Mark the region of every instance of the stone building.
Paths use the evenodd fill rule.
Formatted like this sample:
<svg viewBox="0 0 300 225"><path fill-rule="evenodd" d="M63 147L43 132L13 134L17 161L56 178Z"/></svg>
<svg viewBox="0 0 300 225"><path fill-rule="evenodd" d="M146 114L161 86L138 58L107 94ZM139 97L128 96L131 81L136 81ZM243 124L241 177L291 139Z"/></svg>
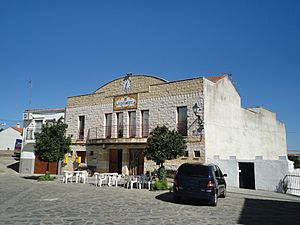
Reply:
<svg viewBox="0 0 300 225"><path fill-rule="evenodd" d="M166 162L166 168L175 170L183 162L216 162L228 176L228 185L238 187L274 190L288 169L285 127L283 123L277 121L274 113L260 107L254 108L241 108L241 97L227 75L222 76L200 77L169 82L154 76L128 74L104 85L91 94L69 97L67 101L66 114L67 132L72 138L72 149L80 154L89 167L93 167L100 172L115 172L131 174L139 174L157 168L155 164L146 160L143 154L149 132L157 126L165 125L171 129L176 129L187 139L187 149L184 157ZM197 113L192 112L195 105L199 107Z"/></svg>

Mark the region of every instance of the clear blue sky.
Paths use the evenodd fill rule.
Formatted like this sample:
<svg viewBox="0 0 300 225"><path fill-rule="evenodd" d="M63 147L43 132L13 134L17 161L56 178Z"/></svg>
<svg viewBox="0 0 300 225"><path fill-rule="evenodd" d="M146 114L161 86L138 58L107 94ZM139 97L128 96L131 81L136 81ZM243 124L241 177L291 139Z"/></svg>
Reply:
<svg viewBox="0 0 300 225"><path fill-rule="evenodd" d="M156 75L171 81L199 76L207 76L230 73L241 96L243 107L262 106L277 113L277 118L286 124L288 149L300 149L300 7L300 0L278 1L274 0L230 1L200 1L166 1L129 1L120 0L94 1L57 0L31 1L0 0L0 68L1 92L0 123L11 125L22 118L22 112L28 108L42 108L65 107L67 96L86 94L91 93L104 84L129 72ZM32 79L32 94L27 82ZM30 95L32 100L29 105Z"/></svg>

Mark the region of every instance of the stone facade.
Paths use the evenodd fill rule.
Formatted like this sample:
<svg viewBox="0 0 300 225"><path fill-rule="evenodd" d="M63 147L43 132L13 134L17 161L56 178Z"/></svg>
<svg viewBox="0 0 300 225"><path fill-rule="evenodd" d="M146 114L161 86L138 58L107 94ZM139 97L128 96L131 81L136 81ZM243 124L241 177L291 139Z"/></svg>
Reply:
<svg viewBox="0 0 300 225"><path fill-rule="evenodd" d="M255 179L262 179L264 173L255 169L261 168L261 162L256 160L269 160L267 164L272 166L279 163L286 170L287 160L282 160L286 155L285 125L277 121L276 114L262 108L242 109L240 96L228 76L202 77L170 82L153 76L143 75L131 75L111 81L98 89L93 94L69 97L67 102L66 115L66 122L68 126L67 134L72 137L73 147L79 146L86 148L86 163L100 172L105 172L113 170L112 165L118 163L119 171L132 173L132 159L145 149L147 138L143 134L143 119L142 113L146 110L149 114L149 131L160 125L165 125L171 129L178 129L178 107L186 107L187 111L186 120L187 133L186 137L187 145L187 156L166 162L166 168L175 170L184 162L215 162L225 169L225 173L229 173L228 184L232 186L239 186L241 176L239 172L242 167L253 166L246 163L253 163L255 167L253 174ZM197 133L197 119L192 109L196 102L200 109L200 116L204 122L204 129L201 134ZM158 168L153 162L138 158L139 163L143 163L143 172L149 171ZM135 135L131 138L130 129L130 112L135 112ZM122 104L132 104L129 109L125 108L116 110L116 99L123 99ZM122 137L118 136L118 113L122 113ZM254 188L268 189L265 183L260 180L256 180ZM84 125L79 135L79 117L84 117ZM130 86L124 86L124 80L130 80ZM280 179L281 173L273 176L275 180ZM107 127L107 120L111 120L110 128ZM108 138L107 129L111 129ZM273 189L274 181L272 181L272 186L268 188ZM139 167L136 171L141 171Z"/></svg>

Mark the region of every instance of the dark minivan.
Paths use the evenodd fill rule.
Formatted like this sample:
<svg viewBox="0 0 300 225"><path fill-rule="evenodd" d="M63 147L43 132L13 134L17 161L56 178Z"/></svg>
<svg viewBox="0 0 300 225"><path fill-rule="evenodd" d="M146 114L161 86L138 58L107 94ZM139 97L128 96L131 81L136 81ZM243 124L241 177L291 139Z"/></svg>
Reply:
<svg viewBox="0 0 300 225"><path fill-rule="evenodd" d="M178 169L174 181L173 190L174 200L179 203L182 197L195 198L203 200L207 200L211 206L217 206L218 197L226 197L226 182L224 178L228 174L223 174L218 166L214 164L187 163L183 163Z"/></svg>

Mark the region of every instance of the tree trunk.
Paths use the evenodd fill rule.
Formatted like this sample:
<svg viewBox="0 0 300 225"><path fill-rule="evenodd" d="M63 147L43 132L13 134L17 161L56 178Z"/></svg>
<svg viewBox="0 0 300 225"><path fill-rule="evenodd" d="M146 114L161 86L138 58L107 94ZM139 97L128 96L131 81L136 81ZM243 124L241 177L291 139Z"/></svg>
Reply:
<svg viewBox="0 0 300 225"><path fill-rule="evenodd" d="M47 162L46 173L49 172L49 168L50 162L49 161Z"/></svg>

